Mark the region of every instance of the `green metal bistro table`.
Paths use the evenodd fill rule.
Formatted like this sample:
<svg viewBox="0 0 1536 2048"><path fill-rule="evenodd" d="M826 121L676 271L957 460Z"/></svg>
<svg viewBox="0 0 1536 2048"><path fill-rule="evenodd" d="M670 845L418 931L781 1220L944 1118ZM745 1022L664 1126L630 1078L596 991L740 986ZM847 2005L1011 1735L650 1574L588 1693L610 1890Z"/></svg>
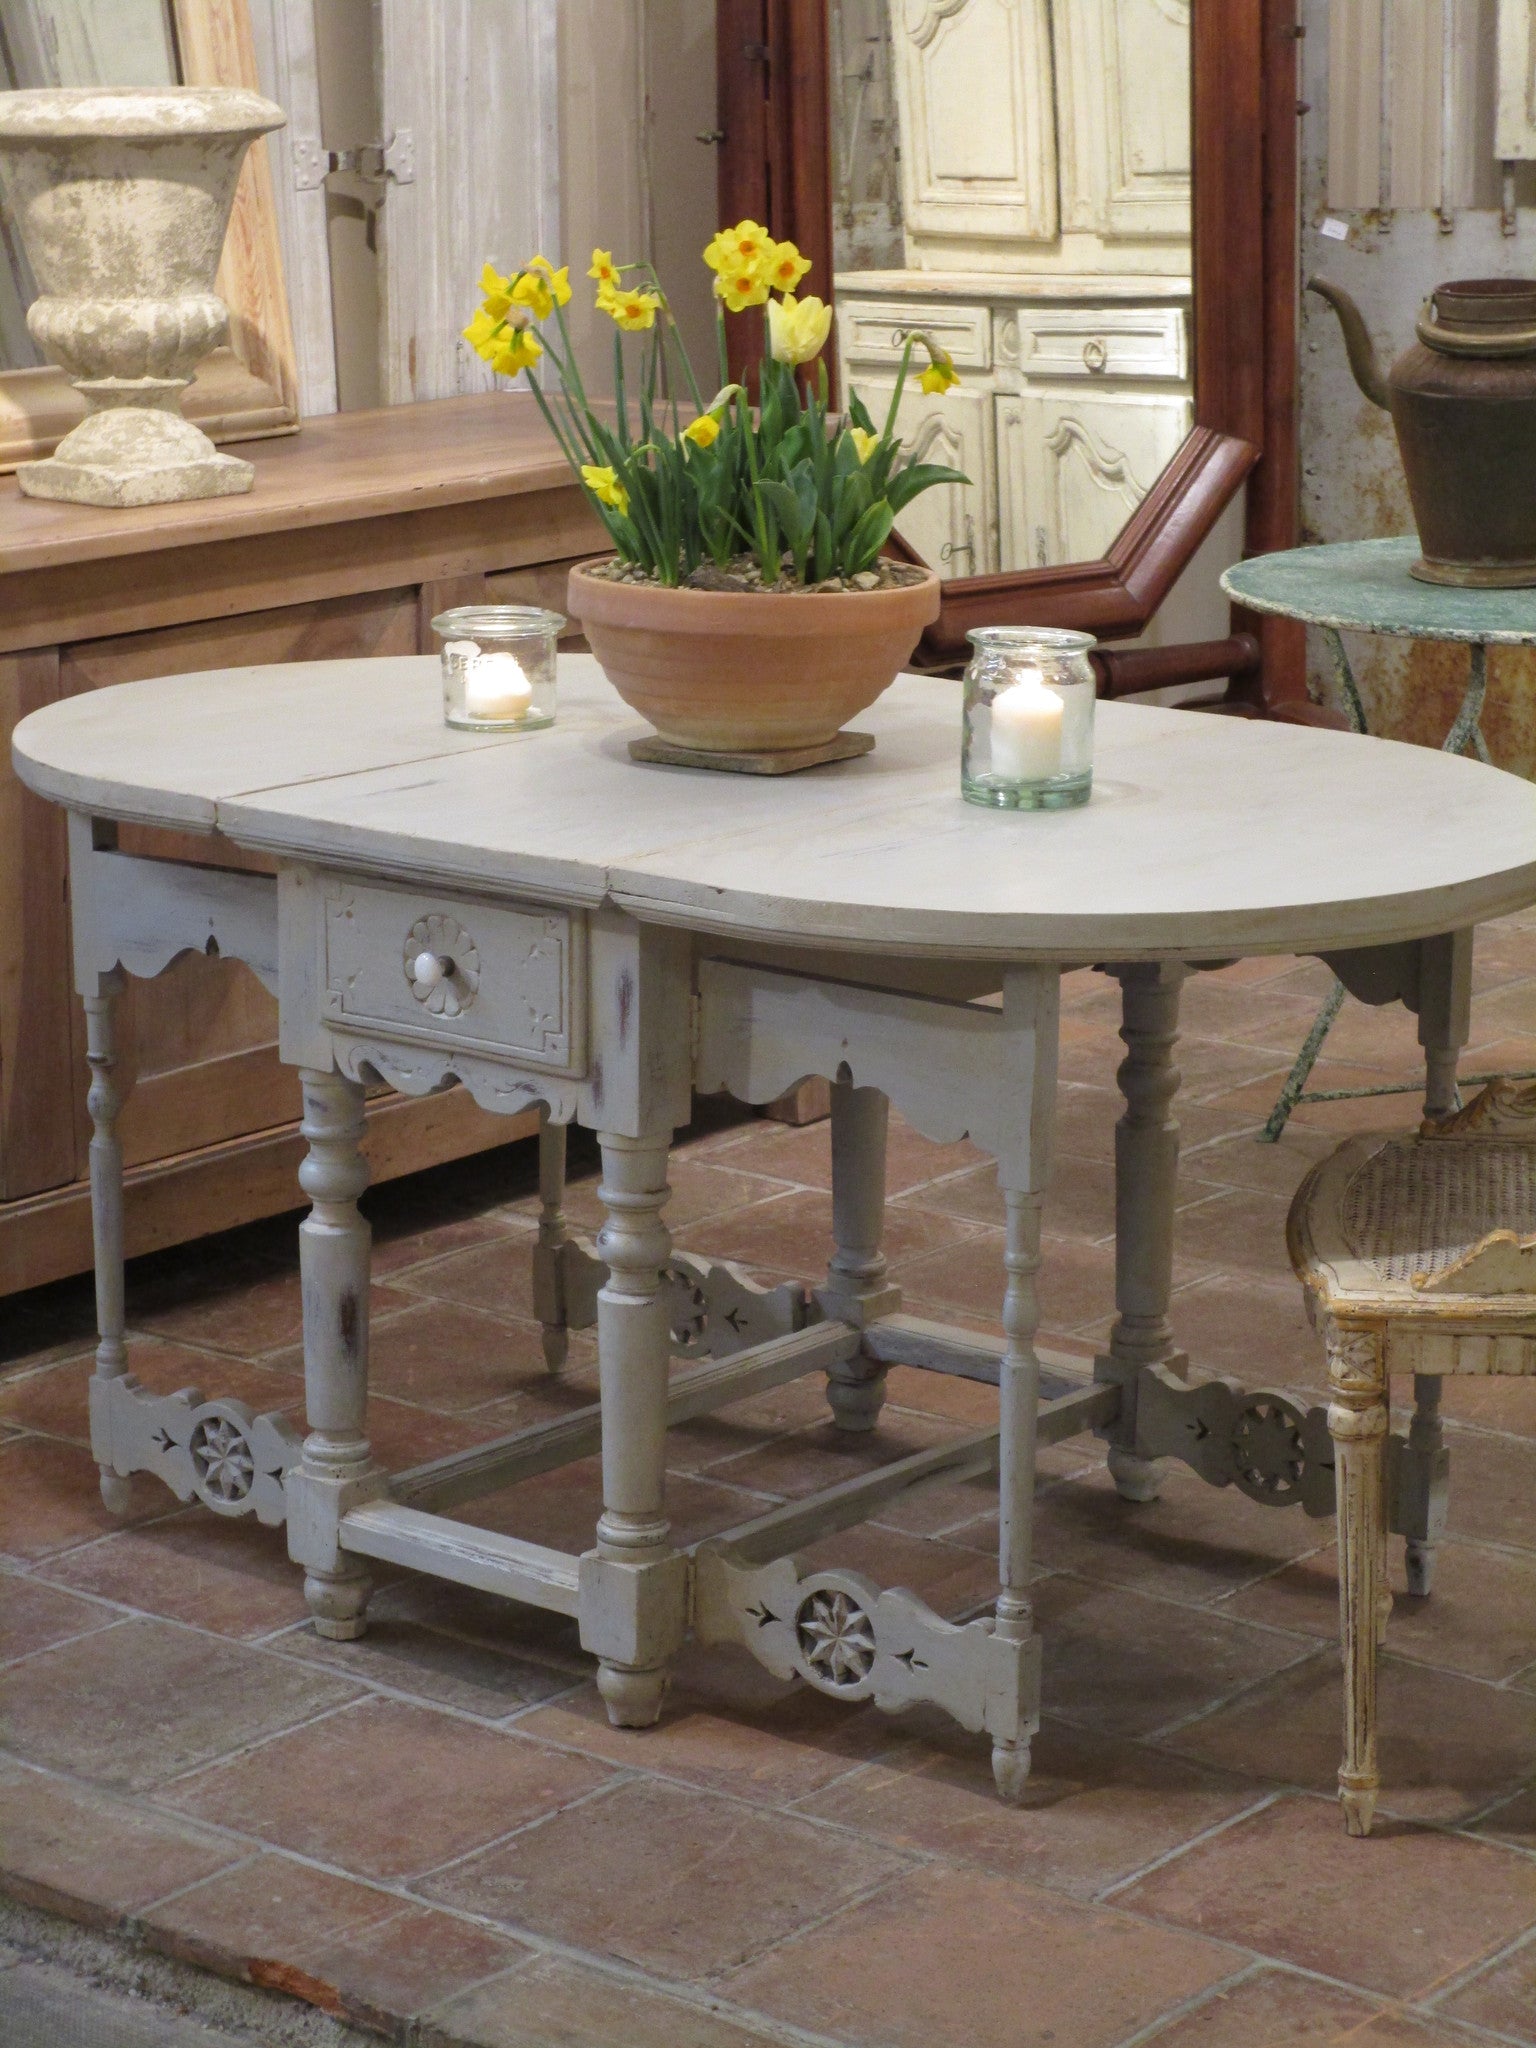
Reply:
<svg viewBox="0 0 1536 2048"><path fill-rule="evenodd" d="M1220 579L1225 593L1250 610L1287 617L1324 630L1343 707L1357 733L1370 730L1342 634L1346 632L1466 644L1470 651L1468 686L1441 748L1450 754L1472 750L1481 762L1492 764L1481 725L1490 646L1536 646L1536 589L1471 589L1432 584L1414 578L1409 570L1422 551L1416 536L1309 547L1272 553L1236 564ZM1324 1041L1342 1005L1346 986L1336 980L1277 1100L1262 1136L1276 1142L1298 1102L1407 1091L1388 1088L1304 1092Z"/></svg>

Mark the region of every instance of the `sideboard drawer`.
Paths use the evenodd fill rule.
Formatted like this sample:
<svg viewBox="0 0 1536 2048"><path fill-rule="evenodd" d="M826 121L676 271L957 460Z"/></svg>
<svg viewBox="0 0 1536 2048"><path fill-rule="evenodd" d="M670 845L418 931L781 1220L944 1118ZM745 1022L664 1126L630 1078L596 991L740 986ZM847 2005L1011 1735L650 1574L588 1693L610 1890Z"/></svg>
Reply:
<svg viewBox="0 0 1536 2048"><path fill-rule="evenodd" d="M1182 379L1189 375L1185 315L1179 307L1025 308L1018 310L1019 366L1025 377Z"/></svg>
<svg viewBox="0 0 1536 2048"><path fill-rule="evenodd" d="M903 352L907 332L917 329L929 335L961 369L987 369L991 363L991 318L987 307L928 302L914 295L911 299L873 300L841 299L838 314L842 354L849 363L895 364ZM918 369L927 367L927 359L920 346L916 352Z"/></svg>
<svg viewBox="0 0 1536 2048"><path fill-rule="evenodd" d="M587 1056L587 921L581 912L538 906L524 907L333 878L324 884L322 1017L332 1028L404 1042L448 1046L493 1059L569 1076L584 1074Z"/></svg>

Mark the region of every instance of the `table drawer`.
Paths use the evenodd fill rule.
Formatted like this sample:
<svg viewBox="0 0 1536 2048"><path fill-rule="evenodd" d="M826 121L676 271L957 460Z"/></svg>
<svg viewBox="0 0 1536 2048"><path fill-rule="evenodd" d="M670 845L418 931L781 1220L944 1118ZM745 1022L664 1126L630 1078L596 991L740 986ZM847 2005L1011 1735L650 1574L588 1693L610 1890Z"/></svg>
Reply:
<svg viewBox="0 0 1536 2048"><path fill-rule="evenodd" d="M584 1074L587 1055L587 923L583 913L540 906L524 906L332 879L324 890L322 1015L329 1026L404 1042L447 1046L563 1075ZM418 977L424 958L434 964Z"/></svg>
<svg viewBox="0 0 1536 2048"><path fill-rule="evenodd" d="M961 369L987 369L991 363L991 315L985 306L957 306L914 299L889 301L846 299L839 301L838 316L842 352L846 361L879 364L898 362L904 348L906 331L918 329L932 337ZM927 367L927 358L920 345L916 352L916 369Z"/></svg>
<svg viewBox="0 0 1536 2048"><path fill-rule="evenodd" d="M1183 379L1189 374L1185 316L1179 307L1103 308L1021 308L1018 313L1019 365L1025 377L1090 379L1107 378Z"/></svg>

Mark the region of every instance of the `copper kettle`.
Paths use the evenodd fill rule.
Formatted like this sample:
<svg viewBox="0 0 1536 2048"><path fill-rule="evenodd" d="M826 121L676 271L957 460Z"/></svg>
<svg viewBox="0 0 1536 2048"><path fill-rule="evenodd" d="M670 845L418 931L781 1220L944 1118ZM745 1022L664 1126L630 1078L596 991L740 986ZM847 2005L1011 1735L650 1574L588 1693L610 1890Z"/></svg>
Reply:
<svg viewBox="0 0 1536 2048"><path fill-rule="evenodd" d="M1536 585L1536 281L1507 278L1457 281L1437 286L1417 320L1418 341L1383 376L1364 319L1347 291L1316 277L1306 286L1333 306L1340 318L1351 369L1363 394L1391 413L1423 555L1411 572L1423 581L1460 586L1505 587Z"/></svg>

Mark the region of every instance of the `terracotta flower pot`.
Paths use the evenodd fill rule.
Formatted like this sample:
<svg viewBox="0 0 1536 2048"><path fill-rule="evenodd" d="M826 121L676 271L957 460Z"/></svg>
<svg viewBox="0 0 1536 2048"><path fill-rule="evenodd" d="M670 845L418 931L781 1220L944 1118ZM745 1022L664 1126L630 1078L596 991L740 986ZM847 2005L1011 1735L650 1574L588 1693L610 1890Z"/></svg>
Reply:
<svg viewBox="0 0 1536 2048"><path fill-rule="evenodd" d="M651 722L662 738L682 747L717 753L787 750L823 745L889 686L940 609L940 579L930 570L914 583L876 591L762 593L701 591L613 581L591 574L594 564L580 564L570 571L568 602L608 679L625 702Z"/></svg>

